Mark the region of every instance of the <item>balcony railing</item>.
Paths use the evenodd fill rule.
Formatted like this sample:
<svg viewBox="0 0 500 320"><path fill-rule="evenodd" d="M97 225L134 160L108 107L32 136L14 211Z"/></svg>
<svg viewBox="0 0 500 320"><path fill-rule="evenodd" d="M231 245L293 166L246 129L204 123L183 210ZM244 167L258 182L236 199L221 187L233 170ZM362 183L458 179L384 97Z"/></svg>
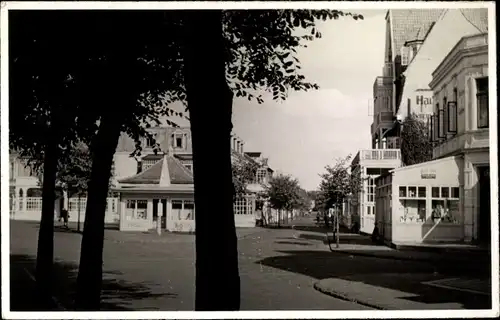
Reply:
<svg viewBox="0 0 500 320"><path fill-rule="evenodd" d="M401 151L398 149L371 149L369 150L361 150L361 157L360 155L361 160L400 160L401 158Z"/></svg>

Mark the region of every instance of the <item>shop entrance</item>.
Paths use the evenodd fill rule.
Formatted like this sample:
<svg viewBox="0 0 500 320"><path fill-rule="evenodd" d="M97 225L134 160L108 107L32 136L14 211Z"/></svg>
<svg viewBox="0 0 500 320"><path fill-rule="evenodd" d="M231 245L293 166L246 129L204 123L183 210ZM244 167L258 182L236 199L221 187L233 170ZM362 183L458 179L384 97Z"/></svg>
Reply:
<svg viewBox="0 0 500 320"><path fill-rule="evenodd" d="M156 228L156 222L158 219L158 210L159 204L161 201L162 207L161 228L166 230L166 225L167 205L167 200L165 199L153 199L153 227Z"/></svg>
<svg viewBox="0 0 500 320"><path fill-rule="evenodd" d="M478 167L479 185L479 216L478 235L478 239L480 243L486 245L490 244L491 240L491 216L490 193L490 185L489 166Z"/></svg>

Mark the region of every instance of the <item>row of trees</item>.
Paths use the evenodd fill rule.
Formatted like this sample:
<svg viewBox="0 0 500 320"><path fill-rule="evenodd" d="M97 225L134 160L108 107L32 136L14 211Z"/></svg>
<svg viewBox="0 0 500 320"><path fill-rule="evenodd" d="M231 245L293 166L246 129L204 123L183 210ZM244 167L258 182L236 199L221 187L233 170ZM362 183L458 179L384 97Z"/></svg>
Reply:
<svg viewBox="0 0 500 320"><path fill-rule="evenodd" d="M9 116L11 148L35 165L43 163L43 203L38 245L36 275L38 301L50 303L52 278L55 186L59 160L68 157L79 143L87 144L92 160L87 189L87 203L78 274L75 306L77 310L100 310L103 258L104 218L114 153L121 133L125 132L135 139L139 153L142 136L153 137L145 130L150 124L160 124L159 118L176 113L168 105L179 100L188 108L192 135L196 214L196 310L238 310L240 306L240 285L238 267L237 242L233 210L233 184L230 153L230 142L233 95L262 103L261 91L270 91L274 100L285 100L290 91L305 91L319 89L318 85L307 81L300 68L297 49L322 36L315 25L318 20L332 20L348 14L356 19L361 17L334 10L172 11L56 11L9 11L9 87L10 109ZM216 197L221 206L218 219L211 219L212 202ZM224 244L215 251L210 244L214 242ZM205 134L207 123L210 127L210 135ZM219 295L212 294L215 287L219 289Z"/></svg>
<svg viewBox="0 0 500 320"><path fill-rule="evenodd" d="M298 180L289 175L279 174L272 178L265 189L264 195L268 200L272 208L278 211L277 223L279 228L282 219L285 218L282 213L294 210L306 211L310 209L311 205L311 199L305 190L300 187Z"/></svg>

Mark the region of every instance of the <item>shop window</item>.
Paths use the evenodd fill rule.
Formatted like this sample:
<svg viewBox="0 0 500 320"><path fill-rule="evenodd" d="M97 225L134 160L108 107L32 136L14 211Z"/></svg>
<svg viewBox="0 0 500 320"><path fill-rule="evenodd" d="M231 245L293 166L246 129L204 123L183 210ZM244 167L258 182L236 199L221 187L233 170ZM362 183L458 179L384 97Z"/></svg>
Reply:
<svg viewBox="0 0 500 320"><path fill-rule="evenodd" d="M411 198L417 197L417 190L416 192L417 188L415 187L408 187L408 194L407 196Z"/></svg>
<svg viewBox="0 0 500 320"><path fill-rule="evenodd" d="M406 191L406 186L400 186L399 189L399 195L400 199L401 197L405 197L407 196Z"/></svg>
<svg viewBox="0 0 500 320"><path fill-rule="evenodd" d="M449 198L449 188L447 187L442 187L441 190L441 198Z"/></svg>
<svg viewBox="0 0 500 320"><path fill-rule="evenodd" d="M431 202L432 211L431 218L434 223L459 223L459 187L433 187L432 198L432 204Z"/></svg>
<svg viewBox="0 0 500 320"><path fill-rule="evenodd" d="M432 198L439 198L440 196L439 187L432 187Z"/></svg>
<svg viewBox="0 0 500 320"><path fill-rule="evenodd" d="M418 187L418 197L421 198L426 198L426 187Z"/></svg>
<svg viewBox="0 0 500 320"><path fill-rule="evenodd" d="M190 200L172 200L172 208L173 216L178 220L194 220L195 216L195 206L194 201Z"/></svg>
<svg viewBox="0 0 500 320"><path fill-rule="evenodd" d="M484 78L480 78L476 79L477 99L477 128L489 128L489 113L488 82L488 77Z"/></svg>
<svg viewBox="0 0 500 320"><path fill-rule="evenodd" d="M128 218L132 217L138 219L147 219L147 200L127 200L126 204L127 218Z"/></svg>
<svg viewBox="0 0 500 320"><path fill-rule="evenodd" d="M404 199L399 201L401 205L400 208L403 212L400 216L400 222L405 223L421 223L425 222L426 218L426 199Z"/></svg>

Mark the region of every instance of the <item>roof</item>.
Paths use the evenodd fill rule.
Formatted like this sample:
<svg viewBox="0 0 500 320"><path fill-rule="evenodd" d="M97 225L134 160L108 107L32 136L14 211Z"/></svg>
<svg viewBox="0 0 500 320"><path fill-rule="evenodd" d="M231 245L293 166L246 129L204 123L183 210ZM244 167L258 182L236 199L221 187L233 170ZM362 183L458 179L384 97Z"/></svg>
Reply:
<svg viewBox="0 0 500 320"><path fill-rule="evenodd" d="M488 32L488 9L486 8L471 8L467 9L458 9L467 21L477 28L478 29L478 33L484 33Z"/></svg>
<svg viewBox="0 0 500 320"><path fill-rule="evenodd" d="M413 40L411 37L415 36L415 33L422 28L423 29L422 33L425 35L423 31L427 28L441 16L445 9L390 9L391 23L391 31L393 46L393 53L397 56L404 45L406 41Z"/></svg>
<svg viewBox="0 0 500 320"><path fill-rule="evenodd" d="M428 22L430 23L426 23L418 28L414 30L414 31L405 43L405 45L409 42L420 41L418 42L423 42L429 33L433 26L434 26L435 22Z"/></svg>
<svg viewBox="0 0 500 320"><path fill-rule="evenodd" d="M121 184L148 185L161 185L163 181L169 181L169 185L176 184L194 184L193 174L178 160L171 155L165 154L162 159L155 164L144 171L133 176L117 181ZM168 174L168 177L164 177L165 174Z"/></svg>

